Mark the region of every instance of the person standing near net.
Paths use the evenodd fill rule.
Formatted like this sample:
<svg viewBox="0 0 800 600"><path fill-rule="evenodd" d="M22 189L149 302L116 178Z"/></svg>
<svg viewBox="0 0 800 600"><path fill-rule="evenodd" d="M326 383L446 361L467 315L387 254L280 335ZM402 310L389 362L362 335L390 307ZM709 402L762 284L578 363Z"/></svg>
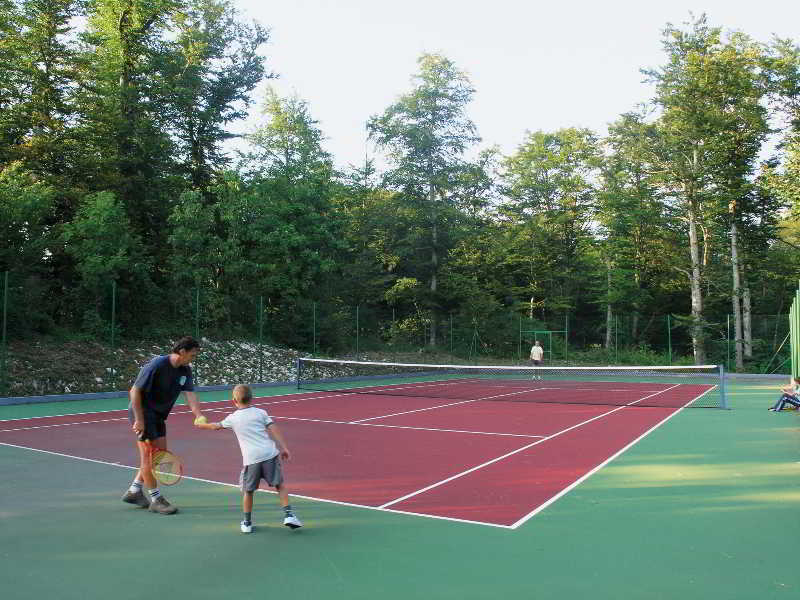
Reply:
<svg viewBox="0 0 800 600"><path fill-rule="evenodd" d="M281 460L288 461L290 457L290 452L278 427L264 410L251 405L252 391L249 386L240 384L233 388L232 400L237 409L218 423L207 423L201 419L195 420L195 427L208 430L232 429L236 436L242 453L243 466L240 475L240 482L243 495L243 519L240 524L241 533L252 533L252 519L253 493L258 489L261 479L277 490L280 503L283 509L283 524L292 529L302 528L302 523L294 513L290 504L282 473Z"/></svg>
<svg viewBox="0 0 800 600"><path fill-rule="evenodd" d="M530 359L533 365L533 366L537 367L541 366L544 352L539 340L535 340L534 344L531 349L530 355ZM534 375L531 379L541 379L541 377Z"/></svg>
<svg viewBox="0 0 800 600"><path fill-rule="evenodd" d="M123 502L133 504L159 514L175 514L178 509L167 501L161 493L151 468L151 453L158 449L167 449L166 421L181 392L185 393L187 402L196 418L203 419L195 393L190 363L194 360L201 346L194 338L186 336L177 341L169 354L156 357L143 366L129 392L129 419L136 437L136 445L139 453L140 467L130 487L122 497ZM143 491L144 485L148 488L148 496Z"/></svg>
<svg viewBox="0 0 800 600"><path fill-rule="evenodd" d="M771 407L767 410L774 411L782 411L786 404L791 404L796 408L800 408L800 377L797 377L792 380L791 385L782 389L782 394L778 401Z"/></svg>

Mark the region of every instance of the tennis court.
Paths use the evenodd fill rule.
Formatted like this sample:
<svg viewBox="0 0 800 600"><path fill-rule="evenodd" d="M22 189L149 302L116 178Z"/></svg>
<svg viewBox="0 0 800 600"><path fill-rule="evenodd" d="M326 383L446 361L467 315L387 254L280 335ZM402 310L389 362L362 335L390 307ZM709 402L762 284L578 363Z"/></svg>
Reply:
<svg viewBox="0 0 800 600"><path fill-rule="evenodd" d="M177 576L186 582L186 598L258 590L258 577L229 578L242 552L251 552L270 578L270 589L290 598L405 597L413 589L430 597L477 598L509 593L619 598L789 597L798 590L795 572L772 566L771 554L795 548L799 526L775 515L797 501L797 414L776 415L763 410L775 386L733 386L736 411L683 409L713 394L717 386L704 382L607 381L608 404L595 403L604 385L594 381L592 403L570 402L586 383L535 379L515 387L473 379L446 386L460 399L426 397L418 387L432 381L372 381L358 389L302 391L278 389L255 400L279 422L295 455L286 472L294 503L307 528L293 533L280 526L274 494L258 494L255 511L256 533L249 537L237 533L239 498L235 484L240 461L238 446L230 432L203 432L193 428L187 407L178 407L169 421L170 447L185 459L188 478L168 494L182 512L168 519L123 505L118 497L130 480L135 459L123 400L0 407L0 467L15 491L2 502L7 567L21 576L11 597L34 598L49 592L57 597L138 597L142 576L162 584ZM206 416L224 415L232 410L225 391L202 395ZM80 578L77 589L56 592L58 574ZM536 394L551 396L556 387L565 401L537 401ZM639 406L646 398L668 398L664 406ZM147 555L158 561L148 569L137 557ZM36 577L43 564L56 579ZM513 394L514 401L499 401L501 394ZM748 585L732 584L747 574Z"/></svg>

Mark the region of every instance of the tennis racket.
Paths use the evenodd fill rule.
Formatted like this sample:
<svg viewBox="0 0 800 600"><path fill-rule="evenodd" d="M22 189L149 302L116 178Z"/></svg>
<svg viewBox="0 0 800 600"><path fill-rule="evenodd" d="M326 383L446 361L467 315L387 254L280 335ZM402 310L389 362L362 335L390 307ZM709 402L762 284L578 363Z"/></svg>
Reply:
<svg viewBox="0 0 800 600"><path fill-rule="evenodd" d="M183 473L183 464L179 457L170 451L158 448L154 448L150 444L151 460L151 466L154 477L162 485L168 486L177 484L181 480Z"/></svg>

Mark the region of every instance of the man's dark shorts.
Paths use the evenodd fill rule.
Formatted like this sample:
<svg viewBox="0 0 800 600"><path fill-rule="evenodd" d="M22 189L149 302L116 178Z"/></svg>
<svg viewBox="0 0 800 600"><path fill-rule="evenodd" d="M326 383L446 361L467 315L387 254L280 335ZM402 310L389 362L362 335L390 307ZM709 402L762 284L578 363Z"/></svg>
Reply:
<svg viewBox="0 0 800 600"><path fill-rule="evenodd" d="M271 459L244 466L240 474L240 484L243 492L252 492L259 488L260 479L264 479L269 486L276 487L283 483L283 477L280 459L277 455Z"/></svg>
<svg viewBox="0 0 800 600"><path fill-rule="evenodd" d="M137 436L139 441L154 440L158 438L166 436L166 423L164 419L157 415L145 410L143 416L144 416L145 428L141 435ZM128 412L129 422L133 425L135 421L135 413L129 405Z"/></svg>

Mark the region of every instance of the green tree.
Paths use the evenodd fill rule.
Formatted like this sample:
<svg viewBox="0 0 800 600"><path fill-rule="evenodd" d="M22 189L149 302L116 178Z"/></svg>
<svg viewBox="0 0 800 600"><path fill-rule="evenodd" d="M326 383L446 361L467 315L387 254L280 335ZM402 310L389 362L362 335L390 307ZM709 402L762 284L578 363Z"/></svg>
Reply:
<svg viewBox="0 0 800 600"><path fill-rule="evenodd" d="M671 234L665 226L665 216L658 189L652 175L653 166L648 162L647 148L656 134L654 125L646 123L643 113L627 113L609 126L608 136L604 141L607 150L598 197L597 221L602 226L600 247L608 269L606 294L604 299L607 306L606 345L609 346L613 314L626 310L632 314L631 333L633 343L639 343L639 317L650 309L667 304L660 290L669 280L667 260L664 250L664 239Z"/></svg>
<svg viewBox="0 0 800 600"><path fill-rule="evenodd" d="M44 329L52 324L51 277L49 264L50 250L55 244L52 221L55 210L57 192L52 186L43 182L36 176L27 172L18 161L0 170L0 238L3 242L0 246L0 273L11 272L8 323L12 334Z"/></svg>
<svg viewBox="0 0 800 600"><path fill-rule="evenodd" d="M140 259L141 243L137 236L133 233L123 205L112 192L99 192L85 196L74 219L63 227L62 237L67 253L73 257L81 281L70 293L75 302L80 306L85 307L82 324L88 330L96 332L104 321L102 310L113 280L120 283L123 288L135 289L137 293L126 296L144 295L144 291L153 291Z"/></svg>
<svg viewBox="0 0 800 600"><path fill-rule="evenodd" d="M663 46L668 58L668 63L659 69L643 71L656 86L655 104L662 110L657 124L658 138L653 147L652 161L660 177L660 183L668 203L672 199L677 215L686 225L689 244L689 265L683 269L690 283L692 344L695 364L706 363L706 334L707 324L704 304L703 283L711 252L713 232L710 226L717 208L708 194L711 179L715 166L715 143L719 137L715 109L706 96L711 90L705 85L708 80L712 56L720 47L721 29L709 27L704 15L690 23L691 31L683 31L668 24L663 33Z"/></svg>
<svg viewBox="0 0 800 600"><path fill-rule="evenodd" d="M0 273L14 269L24 273L40 271L43 267L46 254L53 241L51 224L56 190L39 180L32 174L24 170L20 163L15 163L0 171L0 230L2 234L3 243L0 247Z"/></svg>
<svg viewBox="0 0 800 600"><path fill-rule="evenodd" d="M454 212L459 210L458 198L452 194L464 172L466 165L463 155L471 146L479 141L474 125L466 116L465 110L472 97L474 90L466 75L450 60L440 55L424 54L418 59L419 71L414 77L414 87L411 92L403 95L380 115L371 117L367 125L370 137L386 151L391 168L385 177L389 187L402 191L404 197L417 213L424 239L420 246L429 251L429 260L425 275L429 292L426 303L431 312L430 346L436 345L437 325L440 300L438 286L441 267L453 243L449 224L454 220Z"/></svg>
<svg viewBox="0 0 800 600"><path fill-rule="evenodd" d="M530 315L532 319L535 306L545 315L576 309L583 300L578 293L587 272L588 249L592 242L590 232L596 209L596 192L595 179L601 164L598 140L590 130L569 128L552 133L538 132L530 133L514 154L506 158L503 164L503 190L506 198L499 207L501 217L509 222L513 247L509 248L510 260L515 257L518 264L524 267L524 275L530 298Z"/></svg>
<svg viewBox="0 0 800 600"><path fill-rule="evenodd" d="M162 55L165 78L169 84L169 98L170 124L178 150L193 188L207 193L215 174L229 163L221 145L233 136L227 128L231 122L245 118L251 102L250 93L261 80L272 75L267 74L259 50L268 40L268 32L256 23L248 25L237 20L237 13L230 2L223 0L193 0L175 14L173 21L176 32L175 51Z"/></svg>
<svg viewBox="0 0 800 600"><path fill-rule="evenodd" d="M83 59L87 82L81 91L80 100L84 116L80 134L86 145L98 157L95 164L96 190L114 190L126 210L132 225L154 256L154 262L163 261L158 251L164 244L163 224L169 213L169 198L177 197L183 186L178 178L177 151L169 133L172 127L169 97L171 87L165 79L165 61L176 49L166 41L172 20L187 4L180 0L97 0L91 4L87 31L82 37L85 44Z"/></svg>

